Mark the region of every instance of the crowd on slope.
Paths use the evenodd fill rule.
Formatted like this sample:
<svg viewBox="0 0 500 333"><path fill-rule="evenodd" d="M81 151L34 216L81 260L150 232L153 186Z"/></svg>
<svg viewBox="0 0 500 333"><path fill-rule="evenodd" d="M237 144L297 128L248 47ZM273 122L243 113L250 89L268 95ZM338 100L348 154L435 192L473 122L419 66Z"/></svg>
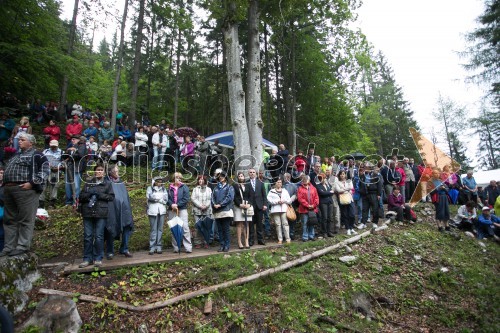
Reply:
<svg viewBox="0 0 500 333"><path fill-rule="evenodd" d="M300 149L294 157L282 144L270 154L264 151L262 167L235 174L217 142L210 144L201 136L180 138L165 121L151 126L148 120L136 124L132 132L124 124L125 115L121 115L114 130L102 116L81 113L76 102L66 122L59 126L54 119L48 119L42 133L46 147L43 153L35 150L36 140L28 117L22 117L17 124L4 111L0 115L0 144L3 148L0 160L3 164L0 192L3 219L0 240L4 229L6 242L0 256L21 254L30 250L35 214L37 207L56 207L59 179L63 173L66 194L64 204L78 207L84 219L84 260L81 266L102 265L102 258L113 259L113 240L119 236L122 240L119 252L129 258L128 241L133 229L132 211L125 185L119 178L117 165L137 165L150 160L152 170L167 170L173 178L155 177L147 190L148 214L151 228L149 250L150 255L163 252L162 238L165 221L178 215L182 221L183 236L181 245L172 237L172 245L175 252L193 250L193 242L188 222L189 210L195 221L195 229L199 235L195 248L208 247L218 240L220 252L230 251L230 225L235 225L238 248L248 248L256 244L264 244L271 235L271 223L275 226L278 244L288 243L297 238L305 241L334 236L343 227L349 236L370 225L376 228L385 211L393 212L397 221L411 221L415 219L408 203L415 191L421 191L422 198L433 202L436 209L436 220L440 231L450 230L450 225L475 231L478 238L499 236L500 220L489 211L495 204L499 205L499 184L493 180L484 190L477 187L471 170L464 179L447 167L442 170L428 166L424 161L418 166L411 157L400 160L395 156L387 160L382 159L375 165L350 158L337 162L335 157L319 158L311 148L305 156ZM197 176L196 186L191 192L178 169ZM458 214L451 220L448 204L460 204ZM93 178L81 182L89 165L94 169ZM302 232L296 237L296 223L301 222ZM476 207L481 207L481 214L477 214Z"/></svg>

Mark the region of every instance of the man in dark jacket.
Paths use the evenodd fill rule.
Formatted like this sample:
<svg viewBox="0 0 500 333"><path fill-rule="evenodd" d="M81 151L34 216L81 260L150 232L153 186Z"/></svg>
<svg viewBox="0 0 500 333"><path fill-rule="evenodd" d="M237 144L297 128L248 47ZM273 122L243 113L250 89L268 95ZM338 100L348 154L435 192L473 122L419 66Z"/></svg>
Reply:
<svg viewBox="0 0 500 333"><path fill-rule="evenodd" d="M250 224L249 235L249 245L252 246L254 245L254 234L256 228L257 236L257 242L261 245L265 245L263 234L263 214L266 209L267 211L267 196L265 186L263 182L257 179L257 175L256 170L252 168L248 170L250 181L250 202L254 208L254 215Z"/></svg>
<svg viewBox="0 0 500 333"><path fill-rule="evenodd" d="M369 211L371 210L373 217L372 223L374 228L378 228L379 212L379 202L382 195L383 188L381 175L380 177L379 173L379 169L374 167L373 171L366 170L365 173L360 176L359 187L359 191L361 196L362 202L362 221L358 228L359 229L366 228L366 224L368 219Z"/></svg>
<svg viewBox="0 0 500 333"><path fill-rule="evenodd" d="M83 218L84 228L84 249L83 262L78 266L81 268L87 267L93 263L95 267L101 266L104 253L103 247L104 243L104 230L108 216L108 209L110 208L115 197L111 183L105 181L104 174L104 166L98 164L94 168L95 176L86 183L79 199L80 209Z"/></svg>

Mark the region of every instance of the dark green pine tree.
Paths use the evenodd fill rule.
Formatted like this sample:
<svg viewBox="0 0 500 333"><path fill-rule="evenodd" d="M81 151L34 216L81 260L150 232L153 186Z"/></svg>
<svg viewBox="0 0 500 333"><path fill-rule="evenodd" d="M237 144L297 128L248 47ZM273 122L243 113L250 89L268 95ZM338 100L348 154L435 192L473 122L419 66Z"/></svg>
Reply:
<svg viewBox="0 0 500 333"><path fill-rule="evenodd" d="M373 141L377 149L377 153L382 156L386 156L391 153L394 148L398 148L400 154L413 157L419 157L418 152L411 138L409 131L409 127L418 128L408 101L404 99L402 88L396 82L393 71L382 53L380 51L375 58L375 64L371 68L367 70L364 76L364 91L361 97L362 101L362 106L359 112L360 116L360 123L363 129Z"/></svg>

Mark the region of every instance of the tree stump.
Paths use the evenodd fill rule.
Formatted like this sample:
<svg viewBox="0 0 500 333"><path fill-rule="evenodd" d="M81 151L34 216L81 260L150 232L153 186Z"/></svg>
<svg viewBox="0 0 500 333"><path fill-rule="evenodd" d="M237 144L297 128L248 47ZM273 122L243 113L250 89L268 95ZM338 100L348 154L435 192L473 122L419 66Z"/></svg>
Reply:
<svg viewBox="0 0 500 333"><path fill-rule="evenodd" d="M76 304L73 300L66 297L58 296L50 296L40 302L37 307L32 316L24 325L25 328L31 325L43 328L45 332L60 332L77 333L82 325L82 321L77 310Z"/></svg>

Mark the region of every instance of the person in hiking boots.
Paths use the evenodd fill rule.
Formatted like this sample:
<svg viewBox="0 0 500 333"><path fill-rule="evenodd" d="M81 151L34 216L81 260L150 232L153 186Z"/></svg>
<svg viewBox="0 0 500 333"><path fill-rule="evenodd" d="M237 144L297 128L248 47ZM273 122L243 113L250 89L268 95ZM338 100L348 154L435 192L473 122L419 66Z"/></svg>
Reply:
<svg viewBox="0 0 500 333"><path fill-rule="evenodd" d="M105 180L105 170L103 165L97 164L94 168L94 177L87 182L80 194L80 211L83 218L84 230L84 242L83 261L78 268L83 268L92 264L96 267L101 266L104 253L104 232L109 210L115 197L111 183Z"/></svg>
<svg viewBox="0 0 500 333"><path fill-rule="evenodd" d="M321 235L325 238L334 236L333 231L333 203L334 189L328 181L325 173L319 173L318 178L320 184L316 185L319 197L319 208L321 213L320 216Z"/></svg>

